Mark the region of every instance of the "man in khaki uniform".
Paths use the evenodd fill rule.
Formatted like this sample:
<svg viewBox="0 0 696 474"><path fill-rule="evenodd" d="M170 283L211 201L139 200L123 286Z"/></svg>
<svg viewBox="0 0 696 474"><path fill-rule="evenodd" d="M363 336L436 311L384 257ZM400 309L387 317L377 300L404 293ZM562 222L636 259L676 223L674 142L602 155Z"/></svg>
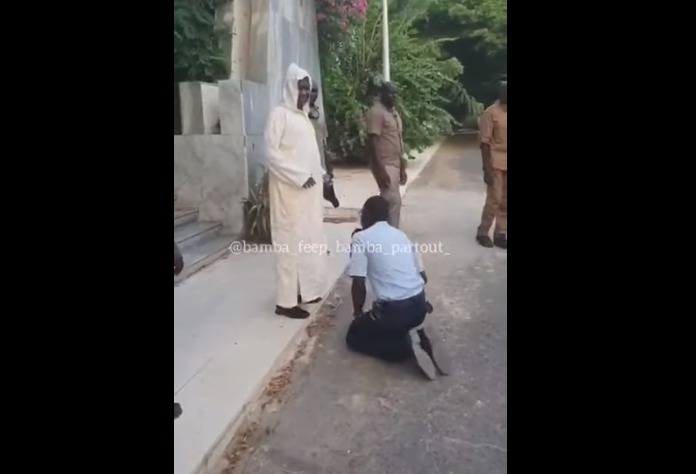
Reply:
<svg viewBox="0 0 696 474"><path fill-rule="evenodd" d="M380 95L379 99L366 114L366 129L368 136L368 152L373 175L380 190L380 195L389 203L389 212L388 223L395 228L399 228L401 203L400 185L405 185L407 180L406 165L402 135L402 121L395 107L396 99L396 92L394 86L390 83L384 81L379 88Z"/></svg>
<svg viewBox="0 0 696 474"><path fill-rule="evenodd" d="M480 145L483 161L484 181L487 186L486 200L482 214L480 226L478 227L476 240L480 245L490 248L494 246L505 249L507 248L507 81L500 84L498 100L482 114L479 124L480 138ZM495 219L495 227L493 241L489 235L489 231Z"/></svg>

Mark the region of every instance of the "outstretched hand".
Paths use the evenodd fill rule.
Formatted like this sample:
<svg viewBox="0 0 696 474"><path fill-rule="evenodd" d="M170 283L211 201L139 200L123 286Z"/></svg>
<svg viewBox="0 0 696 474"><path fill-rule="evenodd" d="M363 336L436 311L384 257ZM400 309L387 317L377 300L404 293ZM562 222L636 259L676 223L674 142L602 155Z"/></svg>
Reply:
<svg viewBox="0 0 696 474"><path fill-rule="evenodd" d="M308 189L314 186L316 183L313 177L310 177L303 185L302 187L305 189Z"/></svg>

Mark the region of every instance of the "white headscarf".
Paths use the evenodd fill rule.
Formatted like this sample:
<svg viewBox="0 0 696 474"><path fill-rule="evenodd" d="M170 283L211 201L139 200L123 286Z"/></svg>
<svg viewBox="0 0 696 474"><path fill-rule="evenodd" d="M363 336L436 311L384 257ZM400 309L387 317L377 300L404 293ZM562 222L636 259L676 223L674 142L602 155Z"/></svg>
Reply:
<svg viewBox="0 0 696 474"><path fill-rule="evenodd" d="M283 101L283 105L284 105L291 110L298 111L297 104L299 94L298 81L308 77L311 90L311 78L308 72L304 70L294 63L292 63L288 68L282 93ZM309 109L309 100L303 107L303 112L308 113Z"/></svg>

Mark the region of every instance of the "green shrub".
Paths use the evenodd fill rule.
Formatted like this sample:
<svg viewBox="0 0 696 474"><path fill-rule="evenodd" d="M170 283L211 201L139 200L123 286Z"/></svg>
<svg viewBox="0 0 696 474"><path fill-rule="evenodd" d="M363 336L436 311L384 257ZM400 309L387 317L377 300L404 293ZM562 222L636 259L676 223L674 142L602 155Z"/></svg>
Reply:
<svg viewBox="0 0 696 474"><path fill-rule="evenodd" d="M404 141L408 152L426 148L442 135L450 133L455 119L445 109L450 103L462 100L464 92L459 80L464 68L456 58L445 59L438 40L420 38L414 24L427 10L427 1L394 2L399 4L390 15L390 37L391 81L397 86L398 108L404 123ZM329 149L339 156L352 160L363 160L365 142L364 115L373 100L368 91L369 85L377 83L381 79L382 63L382 25L381 2L371 0L365 18L350 23L343 34L337 36L335 29L330 30L331 36L319 26L323 87L323 99L326 109Z"/></svg>
<svg viewBox="0 0 696 474"><path fill-rule="evenodd" d="M261 180L257 185L250 189L249 197L243 201L243 208L245 223L245 238L250 241L258 243L271 243L270 207L268 187L268 171L266 170Z"/></svg>

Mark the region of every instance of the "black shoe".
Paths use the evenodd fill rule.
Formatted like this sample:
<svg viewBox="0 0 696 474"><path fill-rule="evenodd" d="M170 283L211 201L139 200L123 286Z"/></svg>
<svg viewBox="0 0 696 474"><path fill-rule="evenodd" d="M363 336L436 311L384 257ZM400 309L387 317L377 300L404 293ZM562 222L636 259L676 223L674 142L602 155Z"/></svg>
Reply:
<svg viewBox="0 0 696 474"><path fill-rule="evenodd" d="M501 234L501 235L494 236L494 238L493 242L496 247L503 249L507 249L507 239L506 235Z"/></svg>
<svg viewBox="0 0 696 474"><path fill-rule="evenodd" d="M292 319L305 319L309 317L309 312L303 309L298 306L291 308L284 308L276 305L275 314L285 316Z"/></svg>
<svg viewBox="0 0 696 474"><path fill-rule="evenodd" d="M334 187L332 183L326 183L325 181L323 188L323 198L331 203L334 208L337 208L341 205L336 196Z"/></svg>
<svg viewBox="0 0 696 474"><path fill-rule="evenodd" d="M434 380L436 377L436 368L432 359L429 354L425 351L420 342L420 338L415 330L409 332L409 337L413 353L418 366L421 370L430 380Z"/></svg>
<svg viewBox="0 0 696 474"><path fill-rule="evenodd" d="M494 246L493 242L490 238L489 236L485 235L481 236L476 236L476 241L482 246L487 248L491 248Z"/></svg>
<svg viewBox="0 0 696 474"><path fill-rule="evenodd" d="M426 335L424 328L417 331L420 340L420 344L425 352L428 354L438 372L442 375L449 375L450 369L448 360L441 349L441 345L433 345L431 339Z"/></svg>
<svg viewBox="0 0 696 474"><path fill-rule="evenodd" d="M176 419L181 416L182 412L183 412L180 404L175 402L174 403L174 419Z"/></svg>

